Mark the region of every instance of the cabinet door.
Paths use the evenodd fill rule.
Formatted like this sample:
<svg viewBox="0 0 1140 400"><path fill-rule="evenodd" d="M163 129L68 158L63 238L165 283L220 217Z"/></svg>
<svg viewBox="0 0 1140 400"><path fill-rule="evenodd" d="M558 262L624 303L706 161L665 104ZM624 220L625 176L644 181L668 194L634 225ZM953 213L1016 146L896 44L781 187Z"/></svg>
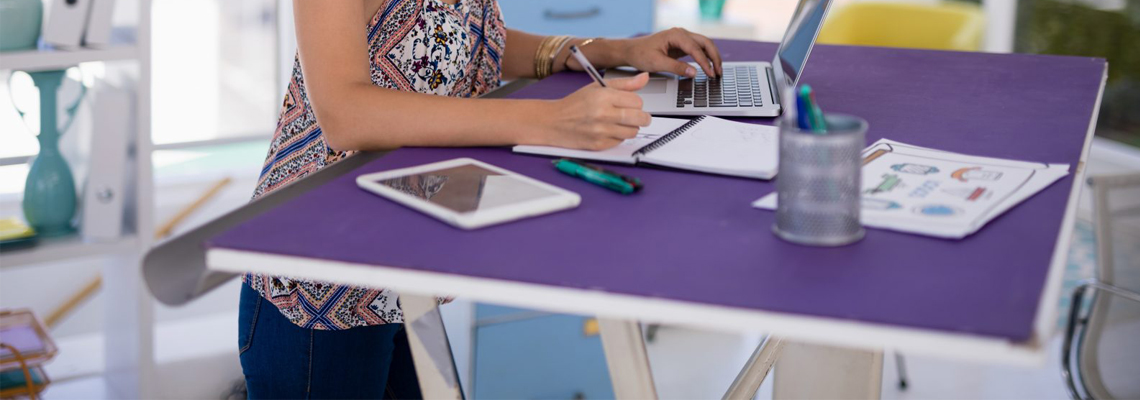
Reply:
<svg viewBox="0 0 1140 400"><path fill-rule="evenodd" d="M588 318L568 315L551 315L518 321L487 325L477 328L475 342L474 399L518 398L523 399L572 399L576 398L595 399L614 397L600 339L597 334L587 334L585 325Z"/></svg>
<svg viewBox="0 0 1140 400"><path fill-rule="evenodd" d="M627 37L642 33L652 33L654 22L654 0L578 0L574 1L556 0L499 0L507 27L541 35L572 35L578 37Z"/></svg>
<svg viewBox="0 0 1140 400"><path fill-rule="evenodd" d="M475 319L477 324L483 324L498 319L517 317L523 317L536 314L536 311L528 309L505 306L485 303L477 303L475 307Z"/></svg>

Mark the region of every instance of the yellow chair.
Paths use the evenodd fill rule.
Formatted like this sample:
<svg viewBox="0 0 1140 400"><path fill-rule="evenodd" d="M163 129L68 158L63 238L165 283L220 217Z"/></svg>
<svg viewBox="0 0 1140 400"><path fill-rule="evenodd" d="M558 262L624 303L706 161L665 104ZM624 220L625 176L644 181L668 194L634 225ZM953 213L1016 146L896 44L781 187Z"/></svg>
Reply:
<svg viewBox="0 0 1140 400"><path fill-rule="evenodd" d="M830 15L818 37L819 43L971 51L979 51L984 31L984 17L981 8L974 4L952 1L925 4L868 1L850 3Z"/></svg>

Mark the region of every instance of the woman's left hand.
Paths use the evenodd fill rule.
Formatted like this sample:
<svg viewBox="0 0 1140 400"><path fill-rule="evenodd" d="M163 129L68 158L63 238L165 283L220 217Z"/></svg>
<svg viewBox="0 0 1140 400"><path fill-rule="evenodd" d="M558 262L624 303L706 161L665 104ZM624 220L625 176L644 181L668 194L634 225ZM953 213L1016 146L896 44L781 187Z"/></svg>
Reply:
<svg viewBox="0 0 1140 400"><path fill-rule="evenodd" d="M641 71L654 72L669 72L688 77L695 77L697 72L689 63L676 60L688 54L704 70L705 74L711 77L719 77L723 71L721 56L717 47L710 39L702 35L690 32L682 28L672 28L652 35L624 40L625 49L624 53L626 64L636 68Z"/></svg>

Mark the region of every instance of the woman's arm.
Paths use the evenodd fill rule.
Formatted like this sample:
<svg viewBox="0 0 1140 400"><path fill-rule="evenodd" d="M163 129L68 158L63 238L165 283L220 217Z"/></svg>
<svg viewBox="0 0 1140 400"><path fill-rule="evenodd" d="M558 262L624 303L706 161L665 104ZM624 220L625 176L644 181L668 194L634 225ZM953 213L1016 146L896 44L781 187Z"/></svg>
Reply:
<svg viewBox="0 0 1140 400"><path fill-rule="evenodd" d="M697 72L687 63L676 59L688 55L710 76L717 77L722 71L720 52L708 37L676 28L651 35L627 39L596 39L581 49L584 54L596 68L606 68L629 65L643 71L656 72L669 72L684 76L694 77ZM535 53L544 37L508 28L506 48L503 63L504 78L510 79L535 77ZM583 67L570 55L569 46L582 44L588 39L574 38L555 56L553 72L565 70L583 71Z"/></svg>
<svg viewBox="0 0 1140 400"><path fill-rule="evenodd" d="M365 13L362 1L318 1L294 0L294 13L300 58L309 101L331 147L340 150L362 150L387 149L405 146L459 146L533 144L595 149L607 148L636 135L639 126L648 126L650 116L641 110L642 101L631 91L639 89L648 81L646 76L625 80L615 80L607 89L592 84L563 99L553 101L517 100L462 99L392 90L375 86L371 80L366 39L359 27Z"/></svg>

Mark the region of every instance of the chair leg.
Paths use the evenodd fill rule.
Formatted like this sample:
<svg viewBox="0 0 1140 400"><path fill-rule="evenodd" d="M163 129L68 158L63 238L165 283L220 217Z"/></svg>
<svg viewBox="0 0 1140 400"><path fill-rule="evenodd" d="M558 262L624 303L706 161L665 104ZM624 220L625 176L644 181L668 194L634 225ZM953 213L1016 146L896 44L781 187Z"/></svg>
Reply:
<svg viewBox="0 0 1140 400"><path fill-rule="evenodd" d="M902 354L898 352L895 352L895 357L898 376L898 386L900 390L904 391L908 388L908 384L907 371L905 365L904 358Z"/></svg>

